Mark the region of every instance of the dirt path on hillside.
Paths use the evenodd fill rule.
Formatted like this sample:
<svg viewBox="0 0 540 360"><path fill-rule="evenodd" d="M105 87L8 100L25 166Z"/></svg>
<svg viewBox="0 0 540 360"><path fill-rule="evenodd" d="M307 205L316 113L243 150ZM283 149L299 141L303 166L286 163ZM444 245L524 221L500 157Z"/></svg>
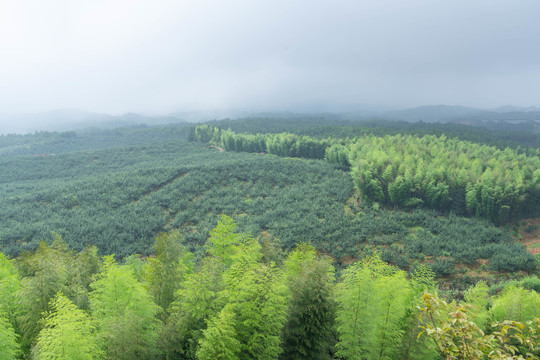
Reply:
<svg viewBox="0 0 540 360"><path fill-rule="evenodd" d="M209 147L212 148L218 149L219 152L223 152L226 151L222 148L217 146L212 145L212 146Z"/></svg>
<svg viewBox="0 0 540 360"><path fill-rule="evenodd" d="M520 233L522 237L521 243L527 247L528 252L532 254L536 254L540 253L540 218L531 218L522 220L521 224L522 224ZM526 231L528 227L530 231Z"/></svg>

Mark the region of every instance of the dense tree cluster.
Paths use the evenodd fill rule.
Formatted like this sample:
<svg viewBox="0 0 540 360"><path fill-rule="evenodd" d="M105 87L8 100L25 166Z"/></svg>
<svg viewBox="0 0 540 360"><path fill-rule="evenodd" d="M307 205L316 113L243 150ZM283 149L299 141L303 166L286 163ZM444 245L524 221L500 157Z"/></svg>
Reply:
<svg viewBox="0 0 540 360"><path fill-rule="evenodd" d="M0 253L0 329L1 359L196 359L200 360L303 359L465 359L474 350L475 356L488 359L533 359L539 357L540 295L533 290L510 286L498 295L491 295L484 282L471 287L464 297L476 310L471 314L465 304L448 304L436 295L438 286L429 267L420 266L407 273L382 261L376 254L345 268L338 279L331 259L319 253L310 245L301 244L286 255L275 253L272 248L248 235L237 232L235 222L224 215L210 234L204 255L197 263L183 244L181 236L176 231L156 236L155 255L143 259L133 255L120 264L112 256L98 257L94 247L78 253L70 250L58 236L51 245L43 242L38 250L11 261ZM469 347L461 347L463 340Z"/></svg>
<svg viewBox="0 0 540 360"><path fill-rule="evenodd" d="M456 138L496 147L502 149L509 147L531 155L538 154L537 150L540 146L540 134L538 130L538 126L533 123L519 123L521 124L487 122L481 126L475 126L453 123L435 123L399 121L391 121L382 119L362 120L357 121L340 119L336 116L324 117L311 116L306 118L297 117L271 118L249 118L232 120L228 119L208 122L209 125L231 130L236 133L261 134L293 133L299 135L319 138L338 138L343 139L369 135L383 136L388 135L406 134L418 136L430 135L439 136L444 135L450 138Z"/></svg>
<svg viewBox="0 0 540 360"><path fill-rule="evenodd" d="M349 140L331 139L321 139L285 133L277 134L252 134L238 133L208 125L201 125L194 128L194 139L219 145L227 150L253 152L266 152L280 156L300 157L319 159L325 158L329 162L350 168L356 186L366 200L402 207L413 207L424 206L443 211L453 211L459 214L486 218L496 224L505 224L521 215L536 213L540 199L540 159L537 152L530 156L508 147L503 150L456 139L449 139L445 135L416 137L411 135L378 136L368 135Z"/></svg>
<svg viewBox="0 0 540 360"><path fill-rule="evenodd" d="M522 214L531 214L538 210L540 198L540 158L521 154L508 148L503 150L458 140L431 136L418 137L397 135L383 137L367 136L352 142L348 147L348 161L352 167L353 180L366 199L399 206L412 206L424 205L441 210L452 210L460 214L474 215L486 218L497 224L504 224Z"/></svg>
<svg viewBox="0 0 540 360"><path fill-rule="evenodd" d="M269 134L256 134L236 133L231 130L227 130L209 125L199 125L193 131L193 139L202 142L211 143L229 151L262 153L263 152L280 156L305 158L314 159L323 159L325 155L325 149L336 141L329 139L321 139L289 133Z"/></svg>

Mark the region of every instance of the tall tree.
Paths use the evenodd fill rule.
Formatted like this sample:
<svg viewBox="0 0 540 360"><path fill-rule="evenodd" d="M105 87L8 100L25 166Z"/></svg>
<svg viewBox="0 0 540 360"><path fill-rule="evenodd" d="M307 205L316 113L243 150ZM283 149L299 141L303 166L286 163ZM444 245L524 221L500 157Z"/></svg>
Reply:
<svg viewBox="0 0 540 360"><path fill-rule="evenodd" d="M401 360L431 360L437 358L437 354L431 345L431 339L426 337L419 336L421 332L420 311L420 307L422 304L422 296L426 291L431 292L436 292L438 288L438 284L435 280L435 274L429 265L422 264L415 267L410 274L411 280L410 282L412 290L409 297L409 301L403 321L402 329L404 333L401 348L397 357Z"/></svg>
<svg viewBox="0 0 540 360"><path fill-rule="evenodd" d="M249 236L231 233L234 229L234 222L229 222L228 230L220 231L220 238L228 240L217 254L210 251L211 255L218 256L228 268L224 274L225 289L221 292L219 297L224 305L230 307L234 315L234 327L241 350L239 354L239 359L256 359L267 360L276 359L281 352L280 337L286 314L287 300L287 289L283 272L272 264L264 264L260 262L262 258L261 245L254 239ZM228 254L225 258L218 254Z"/></svg>
<svg viewBox="0 0 540 360"><path fill-rule="evenodd" d="M225 215L223 215L214 229L210 231L210 237L206 246L207 251L210 255L221 259L226 266L230 266L233 260L232 258L236 251L235 245L237 245L243 239L243 235L236 233L236 224L233 219Z"/></svg>
<svg viewBox="0 0 540 360"><path fill-rule="evenodd" d="M84 310L89 310L89 299L90 285L93 279L93 276L99 272L101 260L97 253L97 248L94 246L90 246L85 248L74 256L73 262L70 264L69 269L70 274L69 279L70 298L77 307Z"/></svg>
<svg viewBox="0 0 540 360"><path fill-rule="evenodd" d="M203 332L203 338L201 339L200 346L197 351L197 359L202 360L238 360L241 347L240 343L236 337L237 335L234 326L235 323L234 314L230 307L225 307L219 314L208 322L208 327Z"/></svg>
<svg viewBox="0 0 540 360"><path fill-rule="evenodd" d="M8 318L5 314L0 311L0 360L14 360L19 358L20 352L20 347L17 341L17 336L13 327Z"/></svg>
<svg viewBox="0 0 540 360"><path fill-rule="evenodd" d="M339 336L339 341L337 345L338 355L348 359L395 359L399 351L403 334L403 321L405 317L411 289L403 271L388 265L375 256L353 265L343 272L343 281L338 288L336 297L338 302L337 319L337 328Z"/></svg>
<svg viewBox="0 0 540 360"><path fill-rule="evenodd" d="M158 353L156 342L160 326L160 322L156 318L159 308L154 302L143 285L136 280L130 267L117 265L112 256L104 257L103 270L91 285L90 304L93 318L96 322L99 340L108 359L130 360L135 359L153 359Z"/></svg>
<svg viewBox="0 0 540 360"><path fill-rule="evenodd" d="M166 321L162 337L166 350L166 358L174 358L180 356L187 359L195 359L200 340L201 341L209 319L214 319L229 300L223 293L227 286L224 276L227 270L227 281L229 288L238 281L249 267L260 259L260 245L250 238L236 232L236 224L232 218L223 215L214 229L210 231L210 237L206 245L207 257L203 258L200 266L197 272L187 277L175 294L175 299L170 308L170 315Z"/></svg>
<svg viewBox="0 0 540 360"><path fill-rule="evenodd" d="M57 292L61 291L67 293L71 292L70 284L73 259L73 255L65 244L58 236L50 247L46 242L41 242L35 253L27 253L22 256L19 263L19 267L23 276L21 289L17 294L19 301L20 314L18 319L22 336L21 343L24 352L28 352L41 328L41 323L42 314L46 312L50 301Z"/></svg>
<svg viewBox="0 0 540 360"><path fill-rule="evenodd" d="M281 333L286 317L287 300L286 295L287 289L284 282L284 277L281 271L273 266L259 263L245 271L243 276L237 282L233 282L229 288L222 294L227 299L235 314L235 329L237 338L241 345L240 359L253 359L268 360L277 359L281 351Z"/></svg>
<svg viewBox="0 0 540 360"><path fill-rule="evenodd" d="M470 316L471 320L481 329L485 332L490 326L490 318L488 309L491 304L491 299L489 295L489 288L484 281L480 281L466 291L464 296L467 303L471 305L472 309Z"/></svg>
<svg viewBox="0 0 540 360"><path fill-rule="evenodd" d="M188 276L175 295L175 301L171 304L168 317L165 322L160 341L163 347L167 359L183 358L192 360L196 358L196 352L208 320L217 314L223 307L223 300L219 298L219 294L224 288L223 274L226 269L220 259L212 257L205 257L196 272Z"/></svg>
<svg viewBox="0 0 540 360"><path fill-rule="evenodd" d="M363 359L368 350L371 339L370 327L374 322L374 317L371 310L375 301L373 294L374 282L368 269L356 263L344 271L342 277L342 281L337 288L336 298L338 305L336 318L339 341L337 345L338 356L348 359Z"/></svg>
<svg viewBox="0 0 540 360"><path fill-rule="evenodd" d="M50 310L44 320L44 325L37 338L37 342L33 350L33 355L36 360L86 360L101 359L103 355L98 344L95 329L88 315L78 308L66 297L60 293L51 301Z"/></svg>
<svg viewBox="0 0 540 360"><path fill-rule="evenodd" d="M333 299L334 275L334 268L328 258L319 257L313 247L302 243L294 251L290 252L285 262L286 276L290 294L288 307L287 322L283 330L283 350L282 359L329 359L332 346L335 340L335 335L333 330L335 311L335 303Z"/></svg>
<svg viewBox="0 0 540 360"><path fill-rule="evenodd" d="M17 307L18 307L16 294L20 290L21 284L18 272L14 265L12 260L8 259L4 254L0 252L0 313L4 313L10 321L13 326L16 320Z"/></svg>
<svg viewBox="0 0 540 360"><path fill-rule="evenodd" d="M169 233L162 233L156 236L155 243L155 257L148 258L143 273L143 278L150 294L158 305L166 312L170 305L173 302L175 293L186 276L192 269L192 254L187 251L182 244L182 236L177 230Z"/></svg>

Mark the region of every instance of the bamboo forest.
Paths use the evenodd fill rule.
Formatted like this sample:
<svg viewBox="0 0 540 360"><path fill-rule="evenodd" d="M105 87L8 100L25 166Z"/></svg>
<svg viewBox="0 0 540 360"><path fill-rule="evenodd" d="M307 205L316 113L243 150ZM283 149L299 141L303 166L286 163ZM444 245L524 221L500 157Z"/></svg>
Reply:
<svg viewBox="0 0 540 360"><path fill-rule="evenodd" d="M307 360L540 359L540 134L536 128L461 125L456 124L334 120L323 118L251 118L153 126L141 125L109 129L87 128L78 131L0 135L0 359L80 359Z"/></svg>

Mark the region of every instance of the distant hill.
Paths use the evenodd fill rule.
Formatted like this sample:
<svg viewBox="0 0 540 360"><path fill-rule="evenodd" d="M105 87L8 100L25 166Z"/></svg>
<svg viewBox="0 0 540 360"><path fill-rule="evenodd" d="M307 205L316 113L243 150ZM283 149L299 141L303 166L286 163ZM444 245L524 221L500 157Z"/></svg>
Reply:
<svg viewBox="0 0 540 360"><path fill-rule="evenodd" d="M462 123L467 124L477 124L489 122L508 122L512 123L525 122L540 122L540 109L533 107L522 108L511 106L503 106L493 110L486 110L468 107L459 106L437 105L425 106L377 114L382 118L390 120L399 120L413 122L421 121L426 122Z"/></svg>
<svg viewBox="0 0 540 360"><path fill-rule="evenodd" d="M156 115L158 116L129 113L118 115L114 115L98 113L75 109L59 109L41 113L0 114L0 134L18 133L19 134L32 133L36 131L64 131L77 130L95 127L105 129L110 129L141 124L154 125L177 123L185 122L183 118L172 115Z"/></svg>
<svg viewBox="0 0 540 360"><path fill-rule="evenodd" d="M516 106L510 105L504 105L493 109L493 111L498 112L504 113L513 112L536 112L540 111L540 108L535 106L523 107Z"/></svg>
<svg viewBox="0 0 540 360"><path fill-rule="evenodd" d="M437 105L431 105L399 110L393 110L371 107L366 107L360 110L343 112L325 112L313 111L309 112L273 111L218 110L182 112L157 115L130 113L119 115L113 115L74 109L59 109L41 113L0 114L0 134L18 133L19 134L32 133L36 131L67 131L94 128L109 129L143 124L148 125L164 125L178 123L194 123L224 119L235 119L256 118L298 120L318 122L322 120L341 121L391 120L398 121L436 123L456 123L470 125L486 125L490 127L502 128L507 124L519 124L540 125L540 108L534 106L522 107L507 105L490 110L461 106Z"/></svg>
<svg viewBox="0 0 540 360"><path fill-rule="evenodd" d="M486 111L468 107L458 106L434 105L432 106L424 106L408 109L389 112L380 114L383 117L392 120L401 120L413 122L421 121L426 122L453 122L454 119L468 118L476 116Z"/></svg>

